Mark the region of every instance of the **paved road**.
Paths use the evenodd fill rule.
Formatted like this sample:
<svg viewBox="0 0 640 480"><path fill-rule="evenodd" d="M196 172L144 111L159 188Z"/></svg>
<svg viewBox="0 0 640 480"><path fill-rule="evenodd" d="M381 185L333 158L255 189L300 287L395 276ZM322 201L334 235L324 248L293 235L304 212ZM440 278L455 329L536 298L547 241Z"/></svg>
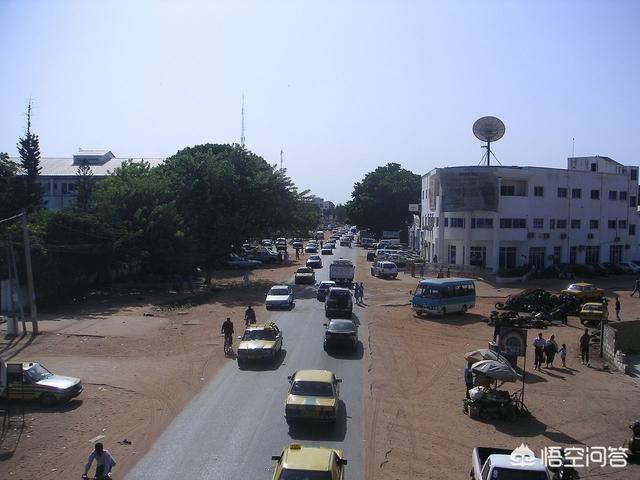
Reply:
<svg viewBox="0 0 640 480"><path fill-rule="evenodd" d="M278 454L283 447L293 442L337 447L343 449L348 462L346 479L363 479L363 409L362 388L363 380L362 343L356 354L327 354L322 347L325 318L322 303L316 300L312 287L296 286L296 308L283 312L271 312L271 319L276 321L283 331L285 351L278 366L239 370L235 362L230 361L217 375L186 407L167 429L148 453L125 477L130 480L172 480L179 479L192 480L271 479L274 463L270 459L272 454ZM340 392L343 403L339 419L334 426L300 427L290 430L284 419L284 400L288 385L287 376L301 368L331 369L343 381ZM317 280L328 279L328 265L332 259L342 256L355 262L358 248L337 247L333 256L323 256L324 267L316 272ZM361 340L367 338L366 325L362 324L359 334ZM354 317L361 317L361 308L354 307Z"/></svg>

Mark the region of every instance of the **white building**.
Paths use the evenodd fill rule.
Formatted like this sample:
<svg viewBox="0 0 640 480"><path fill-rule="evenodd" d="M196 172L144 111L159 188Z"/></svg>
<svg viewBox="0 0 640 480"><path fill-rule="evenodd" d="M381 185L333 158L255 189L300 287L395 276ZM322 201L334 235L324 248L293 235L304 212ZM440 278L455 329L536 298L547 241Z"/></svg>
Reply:
<svg viewBox="0 0 640 480"><path fill-rule="evenodd" d="M533 167L482 166L437 168L422 176L422 252L428 260L436 256L439 263L476 265L496 272L528 263L541 270L552 263L591 264L639 259L638 236L638 167L621 165L606 156L568 158L568 169Z"/></svg>
<svg viewBox="0 0 640 480"><path fill-rule="evenodd" d="M103 179L128 159L138 163L143 160L152 166L156 166L164 162L165 158L116 158L112 152L107 150L80 150L71 157L44 157L40 159L41 170L39 181L43 188L43 199L45 207L51 209L60 209L68 207L75 199L77 194L76 190L78 167L85 163L90 166L94 179L99 180ZM20 158L11 158L14 162L19 163Z"/></svg>

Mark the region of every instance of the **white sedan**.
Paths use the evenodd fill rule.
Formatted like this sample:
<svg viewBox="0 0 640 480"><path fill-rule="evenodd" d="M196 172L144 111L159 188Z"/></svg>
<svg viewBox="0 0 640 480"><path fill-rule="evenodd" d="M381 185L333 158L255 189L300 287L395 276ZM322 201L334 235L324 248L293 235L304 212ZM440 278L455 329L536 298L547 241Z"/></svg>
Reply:
<svg viewBox="0 0 640 480"><path fill-rule="evenodd" d="M292 287L287 285L278 285L271 287L267 295L265 303L267 309L274 308L285 308L292 309L294 302L294 296Z"/></svg>

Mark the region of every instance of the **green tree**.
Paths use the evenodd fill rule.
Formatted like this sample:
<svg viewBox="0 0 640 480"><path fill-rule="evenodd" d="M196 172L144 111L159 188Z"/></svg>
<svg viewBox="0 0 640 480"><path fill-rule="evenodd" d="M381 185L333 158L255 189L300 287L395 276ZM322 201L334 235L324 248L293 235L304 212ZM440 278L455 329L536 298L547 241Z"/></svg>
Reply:
<svg viewBox="0 0 640 480"><path fill-rule="evenodd" d="M347 213L345 205L341 204L337 204L334 210L334 214L336 222L339 223L344 223L347 219Z"/></svg>
<svg viewBox="0 0 640 480"><path fill-rule="evenodd" d="M27 128L25 136L20 138L17 145L19 155L21 160L20 164L24 178L24 188L22 194L22 206L31 212L42 207L43 203L43 196L42 189L37 179L41 171L40 160L39 138L31 131L31 102L29 102L27 113Z"/></svg>
<svg viewBox="0 0 640 480"><path fill-rule="evenodd" d="M408 204L413 203L420 203L421 177L403 168L398 163L390 163L385 166L379 167L374 171L367 174L362 181L355 184L351 199L346 205L346 213L350 221L362 229L368 228L380 235L385 230L400 230L402 235L406 236L406 230L407 222L411 221L412 215L408 210Z"/></svg>
<svg viewBox="0 0 640 480"><path fill-rule="evenodd" d="M9 159L8 153L0 152L0 219L8 217L19 213L20 206L17 200L17 196L19 191L17 181L18 165Z"/></svg>
<svg viewBox="0 0 640 480"><path fill-rule="evenodd" d="M76 192L77 190L76 204L80 209L85 210L89 208L94 187L95 181L93 177L93 173L90 167L87 163L83 163L77 168Z"/></svg>

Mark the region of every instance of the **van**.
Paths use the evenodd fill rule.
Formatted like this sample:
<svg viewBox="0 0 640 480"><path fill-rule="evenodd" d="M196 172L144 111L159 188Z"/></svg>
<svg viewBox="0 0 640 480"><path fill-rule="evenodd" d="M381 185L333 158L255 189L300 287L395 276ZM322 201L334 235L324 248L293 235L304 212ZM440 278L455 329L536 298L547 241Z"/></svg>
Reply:
<svg viewBox="0 0 640 480"><path fill-rule="evenodd" d="M371 276L377 276L381 278L397 278L398 273L398 269L395 263L388 261L376 261L371 268Z"/></svg>

